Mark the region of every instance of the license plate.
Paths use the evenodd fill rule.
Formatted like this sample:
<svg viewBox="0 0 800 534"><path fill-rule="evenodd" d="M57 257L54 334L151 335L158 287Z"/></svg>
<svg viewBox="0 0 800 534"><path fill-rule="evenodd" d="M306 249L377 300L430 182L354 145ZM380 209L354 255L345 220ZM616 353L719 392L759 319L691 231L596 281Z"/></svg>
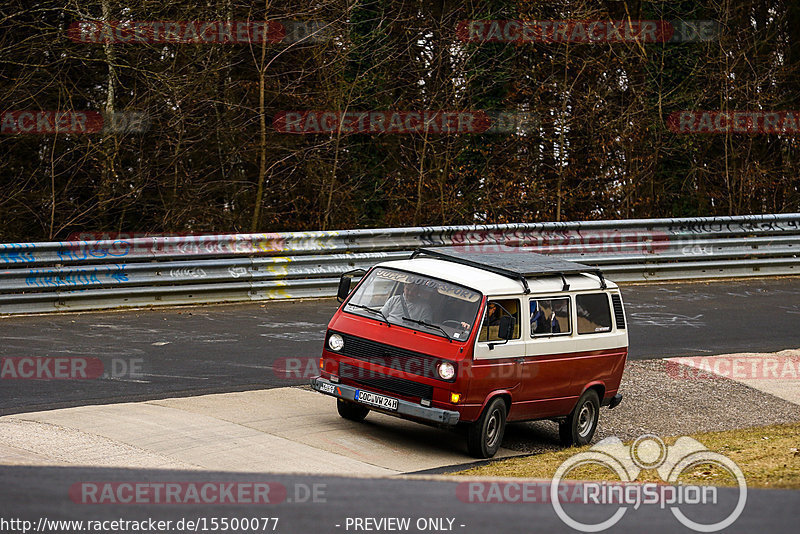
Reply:
<svg viewBox="0 0 800 534"><path fill-rule="evenodd" d="M398 408L398 400L393 398L388 397L361 390L357 390L355 397L355 399L365 404L371 405L385 410L396 411Z"/></svg>
<svg viewBox="0 0 800 534"><path fill-rule="evenodd" d="M323 393L334 393L334 389L335 389L334 385L329 383L322 383L319 388L319 391Z"/></svg>

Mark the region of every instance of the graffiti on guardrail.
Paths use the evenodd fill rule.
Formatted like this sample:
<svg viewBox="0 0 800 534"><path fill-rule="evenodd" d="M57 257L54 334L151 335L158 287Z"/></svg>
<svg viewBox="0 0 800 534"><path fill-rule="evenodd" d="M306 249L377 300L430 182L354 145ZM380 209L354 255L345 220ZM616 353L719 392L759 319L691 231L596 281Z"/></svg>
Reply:
<svg viewBox="0 0 800 534"><path fill-rule="evenodd" d="M720 233L745 233L786 232L795 232L800 231L800 221L794 220L771 220L767 217L750 220L740 221L719 221L707 218L677 220L667 225L666 232L675 234L690 233L697 234Z"/></svg>
<svg viewBox="0 0 800 534"><path fill-rule="evenodd" d="M194 279L201 278L205 278L207 274L204 269L197 267L190 268L184 268L170 269L169 274L170 278L190 278Z"/></svg>
<svg viewBox="0 0 800 534"><path fill-rule="evenodd" d="M79 240L62 242L62 247L56 251L60 261L79 261L93 258L118 257L145 255L154 255L158 256L204 254L254 254L263 253L267 254L284 251L286 247L286 239L283 234L275 233L232 235L206 234L151 234L145 233L86 232L75 234L71 234L70 238L83 238Z"/></svg>
<svg viewBox="0 0 800 534"><path fill-rule="evenodd" d="M229 267L228 272L233 278L237 278L248 275L247 274L247 269L244 267Z"/></svg>
<svg viewBox="0 0 800 534"><path fill-rule="evenodd" d="M108 257L123 257L128 255L130 251L130 244L124 241L116 240L104 246L91 245L88 243L68 243L66 247L56 251L59 261L67 262L72 261L78 261L90 259L102 259Z"/></svg>
<svg viewBox="0 0 800 534"><path fill-rule="evenodd" d="M31 243L15 243L0 245L0 259L6 263L27 263L34 262L35 260L33 253L35 249L35 244Z"/></svg>
<svg viewBox="0 0 800 534"><path fill-rule="evenodd" d="M111 265L100 266L89 269L73 270L47 269L29 269L25 280L26 286L41 287L50 287L96 285L125 282L129 280L125 264L115 264Z"/></svg>

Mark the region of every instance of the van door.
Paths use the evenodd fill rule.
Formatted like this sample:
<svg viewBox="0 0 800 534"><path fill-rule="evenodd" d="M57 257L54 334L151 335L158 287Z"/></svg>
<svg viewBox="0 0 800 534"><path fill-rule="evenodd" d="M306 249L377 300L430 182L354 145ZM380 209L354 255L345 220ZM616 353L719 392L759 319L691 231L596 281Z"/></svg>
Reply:
<svg viewBox="0 0 800 534"><path fill-rule="evenodd" d="M572 376L576 371L576 361L571 357L575 350L573 338L572 301L568 293L559 295L531 297L527 299L526 308L529 329L526 335L526 354L520 370L521 375L519 415L527 419L532 419L564 414L564 409L574 403L574 392L572 387Z"/></svg>
<svg viewBox="0 0 800 534"><path fill-rule="evenodd" d="M523 336L521 302L519 298L502 298L488 300L474 352L468 402L473 403L481 403L490 392L499 389L514 390L514 400L516 400L516 391L520 382L519 368L525 354L525 340ZM513 338L505 342L499 338L499 319L504 315L510 315L514 320ZM511 414L516 409L512 405Z"/></svg>

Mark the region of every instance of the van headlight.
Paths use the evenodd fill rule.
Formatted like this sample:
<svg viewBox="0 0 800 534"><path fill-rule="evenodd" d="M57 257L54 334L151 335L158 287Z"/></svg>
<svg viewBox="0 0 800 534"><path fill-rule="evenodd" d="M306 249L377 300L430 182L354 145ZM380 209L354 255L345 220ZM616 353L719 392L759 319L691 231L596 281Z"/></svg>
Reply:
<svg viewBox="0 0 800 534"><path fill-rule="evenodd" d="M437 366L437 370L440 377L445 380L451 380L455 375L455 369L452 363L444 361L446 362L440 362Z"/></svg>
<svg viewBox="0 0 800 534"><path fill-rule="evenodd" d="M342 337L338 334L332 334L328 339L328 344L329 348L333 351L340 351L344 345L344 341Z"/></svg>

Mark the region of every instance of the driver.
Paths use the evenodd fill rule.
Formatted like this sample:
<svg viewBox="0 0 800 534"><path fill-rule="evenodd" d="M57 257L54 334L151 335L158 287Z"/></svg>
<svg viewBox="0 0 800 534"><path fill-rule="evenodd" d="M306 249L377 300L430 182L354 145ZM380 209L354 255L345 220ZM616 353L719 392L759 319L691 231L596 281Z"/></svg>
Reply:
<svg viewBox="0 0 800 534"><path fill-rule="evenodd" d="M427 294L419 285L412 283L404 283L403 292L388 299L381 310L389 322L401 323L403 317L428 323L432 323L432 316L431 307L427 300Z"/></svg>

